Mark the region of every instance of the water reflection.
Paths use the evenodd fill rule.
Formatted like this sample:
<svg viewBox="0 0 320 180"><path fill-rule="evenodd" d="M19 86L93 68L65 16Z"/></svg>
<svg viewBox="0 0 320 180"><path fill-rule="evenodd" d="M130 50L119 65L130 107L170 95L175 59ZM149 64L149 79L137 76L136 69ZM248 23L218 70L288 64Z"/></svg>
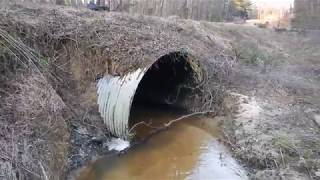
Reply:
<svg viewBox="0 0 320 180"><path fill-rule="evenodd" d="M119 156L107 157L98 160L83 171L78 179L83 180L134 179L144 180L157 179L161 180L168 179L223 179L228 179L232 180L241 179L247 179L245 172L241 166L231 157L228 151L223 145L219 143L217 139L220 135L218 125L214 119L203 117L192 117L179 122L169 129L160 133L155 135L146 142L142 144L130 148L128 152ZM153 126L159 126L164 122L178 117L181 113L164 111L163 109L153 110L148 109L148 111L144 110L134 115L138 123L142 118ZM137 135L141 138L150 132L150 128L141 126Z"/></svg>

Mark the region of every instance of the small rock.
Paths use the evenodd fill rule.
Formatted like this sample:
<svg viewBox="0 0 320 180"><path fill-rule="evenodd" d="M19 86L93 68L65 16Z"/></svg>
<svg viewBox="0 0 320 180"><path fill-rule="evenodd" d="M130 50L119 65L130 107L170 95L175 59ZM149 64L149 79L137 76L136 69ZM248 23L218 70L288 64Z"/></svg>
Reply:
<svg viewBox="0 0 320 180"><path fill-rule="evenodd" d="M103 139L105 138L101 137L92 137L90 141L91 143L102 144L103 143Z"/></svg>
<svg viewBox="0 0 320 180"><path fill-rule="evenodd" d="M320 170L319 168L317 172L315 172L316 177L320 177Z"/></svg>
<svg viewBox="0 0 320 180"><path fill-rule="evenodd" d="M79 134L85 135L88 135L89 134L86 128L81 127L76 130Z"/></svg>
<svg viewBox="0 0 320 180"><path fill-rule="evenodd" d="M314 121L320 128L320 115L319 114L315 114L314 117Z"/></svg>

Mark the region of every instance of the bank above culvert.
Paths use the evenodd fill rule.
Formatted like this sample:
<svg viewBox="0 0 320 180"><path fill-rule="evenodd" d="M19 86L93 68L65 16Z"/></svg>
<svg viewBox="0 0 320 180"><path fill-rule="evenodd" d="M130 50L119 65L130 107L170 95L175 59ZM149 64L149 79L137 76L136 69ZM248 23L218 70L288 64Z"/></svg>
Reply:
<svg viewBox="0 0 320 180"><path fill-rule="evenodd" d="M11 5L0 13L1 18L0 23L1 28L15 35L43 55L43 63L47 64L50 71L56 78L64 81L54 81L58 92L63 92L62 97L71 103L68 94L77 94L80 106L92 107L97 105L96 95L93 91L93 87L101 77L118 77L119 81L127 78L139 71L143 74L157 61L165 61L160 59L167 58L163 73L167 73L171 65L173 70L179 66L175 61L186 62L189 66L183 66L191 71L181 76L193 73L201 81L208 80L205 70L210 65L220 61L228 60L228 55L224 55L225 49L206 34L204 30L200 32L195 31L197 27L190 26L189 29L185 29L177 23L154 17L134 16L115 13L100 13L89 11L85 9L77 10L71 8L44 6L39 7L31 6ZM192 111L199 108L206 100L198 93L193 102L188 104L188 109ZM121 117L112 111L102 110L100 106L100 111L104 117L108 116L113 122L117 119L129 119L125 117ZM111 126L107 129L114 135L122 136L127 129L127 126L121 130ZM120 96L127 100L124 116L129 116L131 104L129 98ZM134 93L140 81L138 80L129 97L133 98ZM166 84L164 88L179 88L175 85L170 85ZM179 58L173 57L174 51L180 57L185 56L189 58ZM173 77L168 77L168 83L176 83L170 80ZM157 94L153 99L159 98L160 93ZM206 92L207 102L210 93ZM196 32L190 36L190 30ZM219 72L221 66L213 72ZM123 108L117 107L121 109L115 111L121 112ZM143 75L135 77L143 78Z"/></svg>
<svg viewBox="0 0 320 180"><path fill-rule="evenodd" d="M150 103L169 104L176 107L182 107L190 111L200 111L213 108L213 104L219 104L219 95L221 91L220 82L224 73L229 71L229 63L225 63L232 59L227 52L231 52L213 37L212 33L198 23L190 21L174 20L152 17L138 16L116 13L94 12L84 9L75 9L67 7L11 4L0 8L0 28L22 43L34 50L39 55L36 64L42 69L41 73L47 78L47 83L50 84L68 108L68 116L64 119L70 132L70 169L76 168L91 157L104 152L99 143L104 142L110 134L124 138L128 137L128 132L131 107L136 103ZM107 99L106 92L111 92L112 101ZM72 156L83 151L84 157ZM106 88L98 85L106 83ZM114 106L105 106L110 103ZM111 82L116 85L109 86ZM121 122L119 127L116 122ZM99 92L96 87L100 87Z"/></svg>

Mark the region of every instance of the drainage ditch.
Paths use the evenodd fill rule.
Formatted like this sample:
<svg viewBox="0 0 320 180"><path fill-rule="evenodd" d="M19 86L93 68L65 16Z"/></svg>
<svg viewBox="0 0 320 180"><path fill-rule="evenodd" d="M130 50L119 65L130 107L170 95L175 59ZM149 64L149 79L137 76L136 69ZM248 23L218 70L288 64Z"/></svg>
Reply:
<svg viewBox="0 0 320 180"><path fill-rule="evenodd" d="M92 163L81 171L78 180L134 179L247 179L245 171L231 156L227 148L222 145L218 139L223 138L218 126L217 120L203 116L191 116L179 121L160 133L152 134L152 132L160 128L165 124L184 115L189 112L197 93L196 87L201 83L202 75L199 64L190 55L179 52L174 52L163 56L154 63L145 69L139 69L123 77L113 77L107 76L100 80L98 87L99 101L99 109L110 132L126 141L116 139L110 142L109 149L121 150L131 142L138 141L145 138L146 140L132 146L124 152L114 156L103 157ZM151 134L152 138L146 138Z"/></svg>
<svg viewBox="0 0 320 180"><path fill-rule="evenodd" d="M231 155L226 147L217 140L222 137L219 128L217 119L208 118L203 116L201 117L190 117L176 123L168 129L154 135L145 142L132 146L124 152L117 155L105 157L99 159L83 169L79 176L78 180L134 179L148 180L151 179L226 179L239 180L248 179L245 171ZM170 120L181 116L184 112L165 107L164 106L155 108L151 106L137 106L131 118L136 121L145 121L150 126L138 126L136 136L143 137L151 131L153 127L161 126L161 124L166 123ZM123 142L117 144L118 148L122 146Z"/></svg>

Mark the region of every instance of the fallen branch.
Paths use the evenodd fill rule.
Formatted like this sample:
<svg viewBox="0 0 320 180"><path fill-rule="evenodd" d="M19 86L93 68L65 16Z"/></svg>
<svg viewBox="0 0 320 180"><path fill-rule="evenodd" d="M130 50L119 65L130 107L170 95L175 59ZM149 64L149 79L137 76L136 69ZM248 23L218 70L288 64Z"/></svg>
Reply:
<svg viewBox="0 0 320 180"><path fill-rule="evenodd" d="M129 130L129 134L130 133L137 127L141 125L145 125L151 128L156 130L152 131L145 139L141 140L144 141L153 135L154 135L163 130L165 130L169 128L172 124L182 120L186 118L187 118L198 115L203 115L211 113L214 113L214 111L204 111L202 112L196 112L182 116L176 119L174 119L170 121L169 122L164 124L164 126L159 127L151 126L151 123L147 123L143 121L139 122L132 126L133 127Z"/></svg>
<svg viewBox="0 0 320 180"><path fill-rule="evenodd" d="M130 128L129 133L133 132L131 131L133 130L137 127L141 125L144 125L153 129L162 128L160 127L151 126L152 122L147 123L143 121L140 122L135 124Z"/></svg>
<svg viewBox="0 0 320 180"><path fill-rule="evenodd" d="M211 113L214 113L214 111L206 111L202 112L196 112L186 115L180 117L176 119L172 120L167 123L166 122L164 126L167 127L171 126L172 124L184 119L187 118L197 115L203 115Z"/></svg>

